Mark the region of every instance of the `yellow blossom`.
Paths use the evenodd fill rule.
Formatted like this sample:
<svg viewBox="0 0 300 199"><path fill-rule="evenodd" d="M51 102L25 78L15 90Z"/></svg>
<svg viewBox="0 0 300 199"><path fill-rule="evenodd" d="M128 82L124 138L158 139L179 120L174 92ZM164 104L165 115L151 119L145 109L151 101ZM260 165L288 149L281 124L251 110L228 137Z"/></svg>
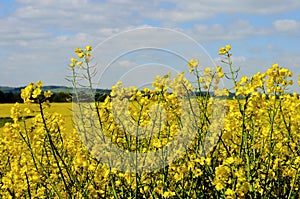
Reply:
<svg viewBox="0 0 300 199"><path fill-rule="evenodd" d="M227 52L231 50L231 46L230 45L226 45L225 48Z"/></svg>
<svg viewBox="0 0 300 199"><path fill-rule="evenodd" d="M168 198L174 196L175 194L175 192L169 191L165 192L164 191L163 196L164 198Z"/></svg>
<svg viewBox="0 0 300 199"><path fill-rule="evenodd" d="M84 51L80 48L76 48L74 52L77 53L82 53Z"/></svg>
<svg viewBox="0 0 300 199"><path fill-rule="evenodd" d="M226 47L221 47L219 50L219 55L223 55L228 54L231 49L231 46L229 45L224 46Z"/></svg>
<svg viewBox="0 0 300 199"><path fill-rule="evenodd" d="M44 94L45 98L50 98L51 97L53 93L49 90L48 91L44 91Z"/></svg>
<svg viewBox="0 0 300 199"><path fill-rule="evenodd" d="M74 63L70 63L69 65L72 69L73 67L74 69L75 65Z"/></svg>
<svg viewBox="0 0 300 199"><path fill-rule="evenodd" d="M70 59L71 63L76 63L77 61L77 59L76 58L72 58Z"/></svg>
<svg viewBox="0 0 300 199"><path fill-rule="evenodd" d="M192 59L188 62L188 66L191 68L197 67L199 63L198 59Z"/></svg>
<svg viewBox="0 0 300 199"><path fill-rule="evenodd" d="M219 55L222 55L227 53L226 48L222 47L219 49Z"/></svg>
<svg viewBox="0 0 300 199"><path fill-rule="evenodd" d="M40 95L42 91L40 87L36 88L32 93L32 98L36 98Z"/></svg>
<svg viewBox="0 0 300 199"><path fill-rule="evenodd" d="M43 82L40 80L38 80L37 85L38 87L42 87L43 86Z"/></svg>
<svg viewBox="0 0 300 199"><path fill-rule="evenodd" d="M82 52L78 53L77 52L77 56L80 58L83 58L84 57L84 53Z"/></svg>
<svg viewBox="0 0 300 199"><path fill-rule="evenodd" d="M81 62L77 62L77 64L79 67L82 66L83 62L79 61Z"/></svg>
<svg viewBox="0 0 300 199"><path fill-rule="evenodd" d="M91 51L92 49L92 47L88 45L88 46L85 47L86 52L87 51Z"/></svg>

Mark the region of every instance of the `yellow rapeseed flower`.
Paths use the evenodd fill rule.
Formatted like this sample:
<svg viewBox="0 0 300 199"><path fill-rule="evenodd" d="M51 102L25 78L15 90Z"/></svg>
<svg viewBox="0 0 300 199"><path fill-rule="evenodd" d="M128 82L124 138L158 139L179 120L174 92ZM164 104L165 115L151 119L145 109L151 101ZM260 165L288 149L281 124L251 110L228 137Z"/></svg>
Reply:
<svg viewBox="0 0 300 199"><path fill-rule="evenodd" d="M74 52L77 53L82 53L84 51L82 49L78 48L76 48Z"/></svg>
<svg viewBox="0 0 300 199"><path fill-rule="evenodd" d="M228 52L231 50L231 46L229 45L224 46L226 47L221 47L219 50L219 55L223 55L228 54Z"/></svg>
<svg viewBox="0 0 300 199"><path fill-rule="evenodd" d="M92 47L88 45L88 46L85 47L86 52L87 51L91 51L92 49Z"/></svg>
<svg viewBox="0 0 300 199"><path fill-rule="evenodd" d="M217 66L217 72L220 72L218 73L222 72L222 67L221 66Z"/></svg>
<svg viewBox="0 0 300 199"><path fill-rule="evenodd" d="M163 193L163 197L167 198L171 197L175 195L175 193L176 192L168 191Z"/></svg>
<svg viewBox="0 0 300 199"><path fill-rule="evenodd" d="M234 190L233 190L229 188L225 191L225 195L228 196L234 196L235 194Z"/></svg>
<svg viewBox="0 0 300 199"><path fill-rule="evenodd" d="M42 87L43 86L43 82L40 80L38 80L37 85L38 87Z"/></svg>
<svg viewBox="0 0 300 199"><path fill-rule="evenodd" d="M226 48L222 47L219 49L219 55L222 55L227 53Z"/></svg>
<svg viewBox="0 0 300 199"><path fill-rule="evenodd" d="M45 98L50 98L51 97L53 93L49 90L48 91L44 91L44 94Z"/></svg>
<svg viewBox="0 0 300 199"><path fill-rule="evenodd" d="M72 57L71 60L70 58L71 63L76 63L77 61L77 59Z"/></svg>
<svg viewBox="0 0 300 199"><path fill-rule="evenodd" d="M40 87L36 88L32 93L32 98L36 98L41 94L42 90L41 91Z"/></svg>
<svg viewBox="0 0 300 199"><path fill-rule="evenodd" d="M247 81L247 76L242 76L241 81L240 79L240 84L246 83Z"/></svg>
<svg viewBox="0 0 300 199"><path fill-rule="evenodd" d="M79 61L81 62L77 62L77 64L79 67L82 66L83 62Z"/></svg>
<svg viewBox="0 0 300 199"><path fill-rule="evenodd" d="M233 157L230 157L228 158L223 162L227 165L233 164L235 160L234 159Z"/></svg>
<svg viewBox="0 0 300 199"><path fill-rule="evenodd" d="M82 52L78 53L77 52L77 56L80 58L83 58L84 57L84 53Z"/></svg>
<svg viewBox="0 0 300 199"><path fill-rule="evenodd" d="M75 65L74 63L70 63L69 65L72 69L73 67L74 69Z"/></svg>
<svg viewBox="0 0 300 199"><path fill-rule="evenodd" d="M197 67L199 62L198 59L192 59L188 62L188 66L191 68Z"/></svg>
<svg viewBox="0 0 300 199"><path fill-rule="evenodd" d="M230 45L226 45L225 48L227 52L231 50L231 46Z"/></svg>
<svg viewBox="0 0 300 199"><path fill-rule="evenodd" d="M26 107L25 109L24 107L24 112L28 114L30 114L32 112L31 109L30 109Z"/></svg>

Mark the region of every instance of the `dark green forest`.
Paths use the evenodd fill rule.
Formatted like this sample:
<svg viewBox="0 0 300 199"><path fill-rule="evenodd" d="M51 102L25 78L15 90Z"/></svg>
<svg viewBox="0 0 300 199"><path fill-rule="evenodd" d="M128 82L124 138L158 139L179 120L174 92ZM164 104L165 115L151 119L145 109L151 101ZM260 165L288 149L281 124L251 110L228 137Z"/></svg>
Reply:
<svg viewBox="0 0 300 199"><path fill-rule="evenodd" d="M20 93L15 93L11 92L5 93L1 91L0 92L0 103L13 103L17 102L21 103L24 101L21 98ZM71 93L63 92L57 92L59 93L54 93L49 100L51 102L70 102L72 98L72 94Z"/></svg>

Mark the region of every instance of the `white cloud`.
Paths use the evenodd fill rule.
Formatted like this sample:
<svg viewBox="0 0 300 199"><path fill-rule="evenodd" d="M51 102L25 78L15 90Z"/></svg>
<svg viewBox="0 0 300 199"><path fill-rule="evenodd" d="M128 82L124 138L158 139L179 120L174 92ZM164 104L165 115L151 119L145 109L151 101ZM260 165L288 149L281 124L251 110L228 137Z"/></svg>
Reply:
<svg viewBox="0 0 300 199"><path fill-rule="evenodd" d="M276 31L283 32L294 33L300 30L300 23L295 20L291 19L284 19L282 20L277 20L273 22L273 25Z"/></svg>
<svg viewBox="0 0 300 199"><path fill-rule="evenodd" d="M194 1L190 0L185 1L177 0L157 0L155 5L159 5L161 3L172 3L176 5L170 9L159 9L150 7L149 11L145 10L141 13L142 16L156 19L160 19L178 22L183 22L198 21L207 19L217 15L221 13L230 15L235 14L247 14L266 15L279 13L292 11L300 8L300 1L296 0L288 0L284 1L278 0L267 0L263 1L259 0L226 0L228 1L212 0L209 1L203 0Z"/></svg>
<svg viewBox="0 0 300 199"><path fill-rule="evenodd" d="M121 67L130 68L136 65L136 63L129 60L120 60L120 62L119 60L117 64Z"/></svg>
<svg viewBox="0 0 300 199"><path fill-rule="evenodd" d="M8 82L14 86L14 82L19 85L23 82L33 81L37 74L51 84L64 83L65 70L75 47L81 47L89 44L94 46L114 34L137 27L147 27L147 21L157 21L165 27L171 27L188 34L199 42L224 41L240 41L257 36L268 36L282 32L294 32L299 30L299 22L292 19L276 21L268 27L259 27L255 22L235 17L244 14L264 16L271 14L282 13L300 9L300 0L276 0L268 1L248 0L243 1L231 0L226 1L214 0L209 1L203 0L194 1L164 0L143 1L111 0L102 1L90 0L68 0L64 1L42 0L17 0L18 4L14 10L0 17L0 57L1 61L0 70L5 72L0 72L0 85ZM162 35L158 40L151 35L141 36L132 34L131 37L107 47L107 51L113 51L119 46L133 46L140 42L146 45L147 41L154 43L153 38L158 43L177 43L179 39L168 35ZM211 19L219 14L232 17L230 21L225 24L220 21L213 24L204 20ZM186 23L190 24L189 28L177 28ZM238 57L237 62L243 62L243 57ZM290 65L295 65L296 61L290 60ZM124 62L120 64L129 66L130 62Z"/></svg>
<svg viewBox="0 0 300 199"><path fill-rule="evenodd" d="M243 64L247 62L247 58L244 56L232 56L232 61L236 63L237 64Z"/></svg>
<svg viewBox="0 0 300 199"><path fill-rule="evenodd" d="M188 33L195 37L198 40L202 42L213 41L219 40L220 41L234 41L244 39L255 36L260 36L269 34L272 32L266 27L256 27L248 21L244 20L238 20L226 25L222 24L209 24L211 25L198 24L194 25L193 29L191 29Z"/></svg>

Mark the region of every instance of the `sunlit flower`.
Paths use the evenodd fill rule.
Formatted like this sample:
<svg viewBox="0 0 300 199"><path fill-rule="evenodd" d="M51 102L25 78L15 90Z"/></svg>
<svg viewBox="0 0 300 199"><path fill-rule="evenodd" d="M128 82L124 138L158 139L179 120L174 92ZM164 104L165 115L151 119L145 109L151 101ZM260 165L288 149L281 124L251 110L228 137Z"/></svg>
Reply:
<svg viewBox="0 0 300 199"><path fill-rule="evenodd" d="M38 97L40 95L42 91L40 87L36 88L32 93L32 98L34 98L34 99Z"/></svg>
<svg viewBox="0 0 300 199"><path fill-rule="evenodd" d="M43 82L40 80L38 80L37 85L38 87L42 87L43 86Z"/></svg>
<svg viewBox="0 0 300 199"><path fill-rule="evenodd" d="M82 66L83 62L79 61L81 62L77 62L77 64L79 67Z"/></svg>
<svg viewBox="0 0 300 199"><path fill-rule="evenodd" d="M87 51L91 51L92 49L92 47L88 45L88 46L85 47L86 52Z"/></svg>
<svg viewBox="0 0 300 199"><path fill-rule="evenodd" d="M76 63L77 61L77 59L76 58L72 58L70 59L71 63Z"/></svg>
<svg viewBox="0 0 300 199"><path fill-rule="evenodd" d="M219 55L223 55L228 54L231 49L231 46L229 45L224 46L226 47L221 47L219 50Z"/></svg>
<svg viewBox="0 0 300 199"><path fill-rule="evenodd" d="M231 46L230 45L226 45L225 48L227 52L231 50Z"/></svg>
<svg viewBox="0 0 300 199"><path fill-rule="evenodd" d="M78 58L83 58L84 57L84 53L82 52L78 53L77 54Z"/></svg>
<svg viewBox="0 0 300 199"><path fill-rule="evenodd" d="M188 66L191 68L197 67L199 63L198 59L192 59L188 62Z"/></svg>
<svg viewBox="0 0 300 199"><path fill-rule="evenodd" d="M74 63L70 63L69 65L72 69L73 67L74 69L75 65Z"/></svg>
<svg viewBox="0 0 300 199"><path fill-rule="evenodd" d="M74 52L78 54L78 53L82 53L84 51L80 48L76 48Z"/></svg>
<svg viewBox="0 0 300 199"><path fill-rule="evenodd" d="M50 98L51 97L53 93L49 90L47 91L45 91L44 94L45 98Z"/></svg>

